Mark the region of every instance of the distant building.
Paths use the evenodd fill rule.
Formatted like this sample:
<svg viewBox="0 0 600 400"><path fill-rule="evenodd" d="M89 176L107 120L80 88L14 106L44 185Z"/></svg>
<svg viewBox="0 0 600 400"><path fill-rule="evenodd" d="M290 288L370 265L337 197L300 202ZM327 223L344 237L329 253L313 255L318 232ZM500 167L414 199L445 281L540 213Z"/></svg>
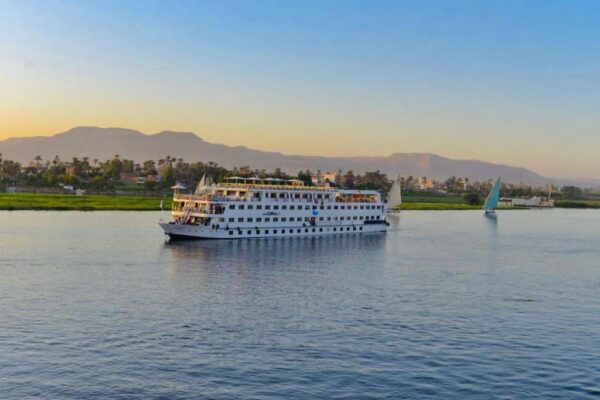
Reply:
<svg viewBox="0 0 600 400"><path fill-rule="evenodd" d="M318 186L323 185L328 182L332 183L330 184L335 184L341 179L341 175L337 172L331 172L321 173L319 170L315 175L311 176L311 180L314 185Z"/></svg>
<svg viewBox="0 0 600 400"><path fill-rule="evenodd" d="M554 207L554 200L541 196L536 196L528 199L518 198L500 198L498 205L502 207L524 207L528 208L535 207Z"/></svg>
<svg viewBox="0 0 600 400"><path fill-rule="evenodd" d="M65 168L65 172L67 176L72 176L70 177L76 176L76 168L73 166L68 166Z"/></svg>
<svg viewBox="0 0 600 400"><path fill-rule="evenodd" d="M416 182L413 182L411 186L412 189L421 190L429 190L438 189L442 186L439 183L432 179L425 176L421 176L416 179Z"/></svg>

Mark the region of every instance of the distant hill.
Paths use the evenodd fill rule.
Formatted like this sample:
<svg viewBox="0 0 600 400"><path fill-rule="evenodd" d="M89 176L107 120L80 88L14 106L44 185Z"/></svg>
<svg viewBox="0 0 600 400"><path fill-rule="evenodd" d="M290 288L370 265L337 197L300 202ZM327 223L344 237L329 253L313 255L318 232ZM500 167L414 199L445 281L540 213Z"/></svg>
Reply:
<svg viewBox="0 0 600 400"><path fill-rule="evenodd" d="M397 153L384 157L331 157L288 155L251 149L241 146L234 147L206 142L191 132L178 132L166 131L151 135L147 135L135 130L115 128L77 127L68 131L51 136L12 138L0 142L0 151L6 159L12 159L24 163L30 161L37 155L41 155L43 159L52 159L57 155L64 160L86 156L90 159L106 160L118 154L123 158L133 159L140 162L150 159L158 160L168 155L188 161L212 161L226 167L242 166L247 165L253 168L272 170L278 167L287 172L295 173L300 170L325 171L352 170L356 173L379 170L393 177L399 173L405 176L425 176L441 180L453 175L459 177L467 177L472 180L483 180L500 176L506 182L534 184L548 184L551 180L524 168L495 164L474 160L457 160L445 158L434 154L420 153Z"/></svg>

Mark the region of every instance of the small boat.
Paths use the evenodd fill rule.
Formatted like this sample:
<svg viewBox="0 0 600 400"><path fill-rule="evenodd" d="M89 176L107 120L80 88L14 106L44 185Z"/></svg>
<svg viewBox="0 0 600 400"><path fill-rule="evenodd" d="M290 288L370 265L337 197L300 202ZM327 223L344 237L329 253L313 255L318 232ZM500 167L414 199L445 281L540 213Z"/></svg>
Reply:
<svg viewBox="0 0 600 400"><path fill-rule="evenodd" d="M401 178L399 174L398 177L393 181L393 185L388 193L387 204L388 202L388 208L387 212L391 214L395 214L400 213L401 209L402 198L401 193Z"/></svg>
<svg viewBox="0 0 600 400"><path fill-rule="evenodd" d="M483 205L484 211L486 215L495 215L495 210L498 206L500 195L500 178L498 178L492 189L488 195Z"/></svg>

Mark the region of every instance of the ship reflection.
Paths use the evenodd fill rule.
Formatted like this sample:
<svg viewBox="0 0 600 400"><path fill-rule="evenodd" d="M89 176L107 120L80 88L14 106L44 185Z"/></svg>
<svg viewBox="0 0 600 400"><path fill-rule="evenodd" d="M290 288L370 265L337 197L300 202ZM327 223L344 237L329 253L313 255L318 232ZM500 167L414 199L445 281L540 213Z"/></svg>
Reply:
<svg viewBox="0 0 600 400"><path fill-rule="evenodd" d="M205 278L214 274L235 272L243 275L248 271L258 271L276 268L294 268L299 265L305 271L315 270L343 265L350 262L355 258L368 256L373 264L383 263L384 251L386 237L385 233L371 233L359 235L346 235L304 238L281 238L225 240L174 241L165 243L165 249L170 254L173 274L188 277L199 274Z"/></svg>

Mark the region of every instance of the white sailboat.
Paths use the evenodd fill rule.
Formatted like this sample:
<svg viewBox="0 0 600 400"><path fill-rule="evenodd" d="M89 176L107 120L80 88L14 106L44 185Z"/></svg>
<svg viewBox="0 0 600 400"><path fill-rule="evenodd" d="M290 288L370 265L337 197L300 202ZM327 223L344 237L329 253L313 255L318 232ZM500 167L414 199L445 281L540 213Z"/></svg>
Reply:
<svg viewBox="0 0 600 400"><path fill-rule="evenodd" d="M401 178L399 174L398 177L394 180L391 188L388 194L387 202L388 204L388 213L399 213L401 209L400 207L402 202L401 187Z"/></svg>
<svg viewBox="0 0 600 400"><path fill-rule="evenodd" d="M212 180L210 176L206 176L206 174L204 174L200 180L196 188L194 193L195 195L199 195L205 192L212 184Z"/></svg>
<svg viewBox="0 0 600 400"><path fill-rule="evenodd" d="M500 178L498 178L492 189L485 200L483 208L486 215L495 215L495 209L497 208L500 196Z"/></svg>

